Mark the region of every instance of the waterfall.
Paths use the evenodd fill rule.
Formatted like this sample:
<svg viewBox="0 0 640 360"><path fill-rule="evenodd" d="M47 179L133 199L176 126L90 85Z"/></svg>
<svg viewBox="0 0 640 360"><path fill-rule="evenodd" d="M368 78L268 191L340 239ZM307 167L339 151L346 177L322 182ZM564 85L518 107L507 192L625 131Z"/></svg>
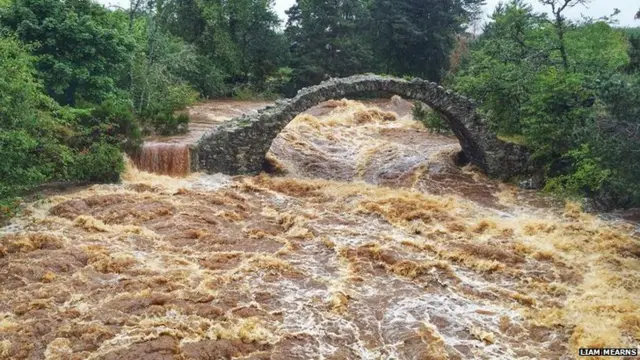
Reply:
<svg viewBox="0 0 640 360"><path fill-rule="evenodd" d="M136 167L140 170L152 173L177 177L183 177L189 175L191 166L190 149L188 144L180 143L162 143L150 142L144 144L139 154L134 159Z"/></svg>

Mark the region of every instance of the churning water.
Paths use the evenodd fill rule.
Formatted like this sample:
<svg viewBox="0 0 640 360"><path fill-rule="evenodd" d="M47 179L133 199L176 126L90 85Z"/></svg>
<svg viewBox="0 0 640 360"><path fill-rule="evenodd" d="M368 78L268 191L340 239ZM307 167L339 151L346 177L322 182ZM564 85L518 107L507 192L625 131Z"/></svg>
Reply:
<svg viewBox="0 0 640 360"><path fill-rule="evenodd" d="M492 181L471 167L458 168L453 160L460 147L453 137L431 134L410 119L410 104L396 98L391 101L357 102L344 100L325 103L296 118L274 142L268 160L276 175L234 177L183 173L181 178L150 174L129 165L123 184L93 186L57 194L32 204L4 232L0 241L0 358L19 359L566 359L577 357L579 346L639 346L640 337L640 245L631 223L608 221L583 213L573 204L560 206L536 194ZM162 157L159 144L157 161L181 164L184 155ZM164 167L158 172L176 174Z"/></svg>

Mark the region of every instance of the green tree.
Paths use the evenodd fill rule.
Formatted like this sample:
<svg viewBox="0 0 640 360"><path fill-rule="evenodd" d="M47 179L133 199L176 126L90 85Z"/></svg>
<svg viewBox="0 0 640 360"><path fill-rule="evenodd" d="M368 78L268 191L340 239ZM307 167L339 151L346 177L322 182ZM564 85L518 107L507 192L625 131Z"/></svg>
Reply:
<svg viewBox="0 0 640 360"><path fill-rule="evenodd" d="M168 33L161 23L162 13L168 10L151 1L140 7L140 13L132 28L136 43L136 47L131 67L130 82L130 93L135 113L149 132L157 132L163 134L171 134L185 131L189 119L184 116L175 115L176 111L182 109L195 101L198 95L185 78L189 77L197 71L199 63L195 47L187 44L181 39Z"/></svg>
<svg viewBox="0 0 640 360"><path fill-rule="evenodd" d="M610 25L600 21L600 22L589 23L578 26L566 33L565 37L566 43L566 48L569 64L572 71L591 75L597 77L605 77L622 70L629 65L628 40L622 32L614 30Z"/></svg>
<svg viewBox="0 0 640 360"><path fill-rule="evenodd" d="M637 100L640 96L640 74L615 74L602 80L598 85L598 93L605 111L599 111L596 118L596 126L589 140L589 145L596 157L600 159L603 167L612 173L604 185L604 191L600 198L606 198L607 203L602 204L607 207L620 206L632 207L640 205L640 184L638 180L640 176L640 105Z"/></svg>
<svg viewBox="0 0 640 360"><path fill-rule="evenodd" d="M484 33L472 47L470 57L454 80L455 88L482 102L480 109L487 114L492 125L499 134L519 137L533 150L534 158L543 169L548 180L548 188L571 195L586 195L605 200L600 202L606 206L640 204L640 194L634 180L640 173L637 169L640 158L636 155L639 136L637 119L640 109L631 99L638 95L636 88L639 84L633 76L624 76L620 73L629 66L628 43L624 35L603 21L569 22L561 13L577 1L543 1L553 9L553 20L535 12L521 0L516 0L497 7Z"/></svg>
<svg viewBox="0 0 640 360"><path fill-rule="evenodd" d="M298 2L286 12L289 17L285 31L292 45L292 53L291 66L294 70L293 77L296 87L300 87L319 83L329 77L341 77L364 72L372 69L372 54L366 33L366 28L369 18L368 12L363 2L358 0L310 0Z"/></svg>
<svg viewBox="0 0 640 360"><path fill-rule="evenodd" d="M232 41L236 44L239 69L239 75L242 81L253 82L262 85L269 74L273 73L278 69L280 53L283 48L275 30L279 25L280 21L277 15L272 9L273 0L235 0L227 3L226 10L229 15L229 30Z"/></svg>
<svg viewBox="0 0 640 360"><path fill-rule="evenodd" d="M100 103L118 91L118 82L126 73L133 48L133 42L127 31L127 26L121 17L114 16L103 7L89 0L72 0L68 1L46 0L12 0L11 6L0 10L0 23L7 29L12 30L21 41L33 47L33 53L36 57L36 67L48 94L62 104L74 105L80 100L96 103Z"/></svg>
<svg viewBox="0 0 640 360"><path fill-rule="evenodd" d="M472 47L470 58L454 80L454 88L483 102L482 108L489 116L495 129L503 135L516 135L522 133L524 115L524 106L530 99L532 90L531 86L539 70L551 65L550 52L545 40L549 34L549 29L544 27L543 15L534 13L532 8L521 1L514 1L507 4L498 6L490 17L491 21L485 28L484 33Z"/></svg>
<svg viewBox="0 0 640 360"><path fill-rule="evenodd" d="M0 71L3 75L0 79L0 152L3 158L0 164L0 202L46 180L50 179L55 171L58 163L66 163L69 159L69 152L57 144L53 136L55 132L64 132L63 128L52 121L41 110L53 105L53 102L41 93L42 87L35 77L34 60L16 39L9 38L0 38Z"/></svg>
<svg viewBox="0 0 640 360"><path fill-rule="evenodd" d="M634 73L640 71L640 28L627 28L621 29L621 33L625 35L629 43L628 53L630 60L628 64L625 69L627 73Z"/></svg>
<svg viewBox="0 0 640 360"><path fill-rule="evenodd" d="M280 67L285 65L287 48L282 34L278 33L279 19L273 10L273 0L257 0L205 1L179 0L158 3L157 16L159 26L174 35L195 46L197 57L196 67L190 73L183 73L182 77L190 82L205 96L221 96L229 94L237 86L248 86L259 91L264 87L266 79Z"/></svg>
<svg viewBox="0 0 640 360"><path fill-rule="evenodd" d="M456 35L463 32L466 26L477 20L480 9L481 0L447 0L443 1L407 0L372 0L371 5L371 36L375 51L375 56L383 65L382 71L397 75L412 75L436 81L441 79L447 67L449 56L455 42Z"/></svg>
<svg viewBox="0 0 640 360"><path fill-rule="evenodd" d="M44 94L42 85L36 77L37 72L34 66L36 60L19 41L10 37L0 38L0 71L3 75L0 79L0 152L3 158L0 164L0 218L11 215L15 208L17 197L43 182L77 180L106 181L117 180L123 165L122 155L119 150L117 136L132 129L119 129L113 127L105 132L116 137L112 144L108 143L101 132L93 132L81 123L79 111L73 109L60 107L55 101ZM91 159L100 159L102 164L113 164L109 167L79 166ZM87 134L95 137L88 142ZM128 125L122 121L121 126ZM105 124L104 120L97 123Z"/></svg>
<svg viewBox="0 0 640 360"><path fill-rule="evenodd" d="M569 70L569 63L565 40L564 38L568 28L567 20L564 14L565 10L572 8L578 5L585 5L589 0L538 0L543 4L548 6L551 10L554 19L550 22L553 26L556 36L557 49L559 52L562 60L562 64L565 70Z"/></svg>

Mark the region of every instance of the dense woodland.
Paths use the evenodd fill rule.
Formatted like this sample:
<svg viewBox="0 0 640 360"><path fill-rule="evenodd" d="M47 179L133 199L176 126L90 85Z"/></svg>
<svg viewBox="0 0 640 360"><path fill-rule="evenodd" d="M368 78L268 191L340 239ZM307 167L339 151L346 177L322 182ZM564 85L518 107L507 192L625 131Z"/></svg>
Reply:
<svg viewBox="0 0 640 360"><path fill-rule="evenodd" d="M486 24L480 24L482 0L300 0L287 12L288 20L283 24L274 11L272 0L132 0L128 9L106 8L90 0L0 0L0 211L4 217L12 214L21 197L40 184L51 182L94 182L117 181L124 167L122 151L135 151L146 133L174 134L188 129L188 118L176 112L199 99L232 96L246 99L291 96L301 87L316 84L328 78L368 72L434 80L476 99L501 138L530 146L543 173L547 190L566 196L589 197L605 208L640 206L640 43L640 30L616 28L616 13L595 19L567 20L565 11L583 0L540 0L550 11L550 15L535 13L525 1L509 1L497 7ZM439 131L443 125L437 116L425 115L425 125Z"/></svg>

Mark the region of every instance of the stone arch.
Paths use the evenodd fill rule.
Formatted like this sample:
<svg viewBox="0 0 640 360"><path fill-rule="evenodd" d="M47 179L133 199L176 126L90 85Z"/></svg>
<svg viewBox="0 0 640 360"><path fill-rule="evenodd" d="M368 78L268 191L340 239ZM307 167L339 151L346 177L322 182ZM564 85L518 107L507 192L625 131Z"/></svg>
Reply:
<svg viewBox="0 0 640 360"><path fill-rule="evenodd" d="M484 118L477 112L474 101L456 93L447 90L435 83L416 78L411 80L375 75L357 75L350 77L330 80L317 85L300 90L294 98L277 101L275 106L269 107L254 115L242 116L226 122L201 138L193 152L192 168L212 173L219 172L232 175L258 173L263 169L265 157L274 139L289 122L299 114L320 103L329 100L367 92L384 92L423 102L444 116L453 132L459 141L466 158L484 171L490 176L505 179L531 171L529 153L524 147L502 141L489 128Z"/></svg>

